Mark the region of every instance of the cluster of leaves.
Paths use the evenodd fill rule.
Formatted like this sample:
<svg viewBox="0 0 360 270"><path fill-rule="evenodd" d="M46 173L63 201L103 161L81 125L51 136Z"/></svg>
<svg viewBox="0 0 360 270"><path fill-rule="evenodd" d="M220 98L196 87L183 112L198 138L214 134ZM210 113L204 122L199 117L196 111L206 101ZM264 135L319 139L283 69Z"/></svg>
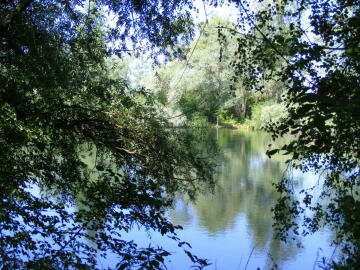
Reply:
<svg viewBox="0 0 360 270"><path fill-rule="evenodd" d="M304 233L316 231L327 223L335 230L336 236L334 243L342 248L344 259L339 261L337 267L359 268L360 259L359 224L359 173L360 143L359 139L360 125L358 106L360 99L359 77L360 73L360 6L358 1L268 1L260 2L257 6L245 1L235 1L241 13L237 35L239 45L233 65L245 85L250 88L263 89L266 81L277 79L286 89L284 100L289 115L267 127L275 139L286 134L293 134L293 140L281 148L269 151L269 155L280 152L290 155L290 164L305 171L323 172L324 181L320 181L322 192L320 201L315 201L311 190L303 190L303 196L294 196L290 179L281 179L277 185L277 189L282 195L278 206L274 208L281 232L297 226L293 218L285 218L291 215L298 216L304 213L304 224L308 229ZM305 208L310 208L312 214L306 216Z"/></svg>
<svg viewBox="0 0 360 270"><path fill-rule="evenodd" d="M187 1L92 1L84 8L83 1L48 1L22 0L18 1L0 1L0 187L2 191L0 197L0 266L6 268L54 268L58 269L81 268L96 268L96 256L106 256L110 252L119 256L119 269L138 267L150 269L164 268L164 258L170 254L160 248L150 247L146 248L138 247L135 242L123 240L121 235L137 224L170 236L177 241L175 226L164 217L165 206L172 204L174 193L179 190L188 191L192 197L204 181L211 182L211 164L202 154L187 146L192 145L192 133L169 128L165 117L158 111L151 96L143 91L130 91L122 79L114 79L105 61L113 49L108 47L109 40L115 38L124 45L130 33L134 42L146 39L152 47L172 45L176 42L175 38L189 24L178 12ZM118 30L107 29L104 14L104 9L116 14ZM192 255L191 260L201 268L207 262ZM42 194L35 194L39 187Z"/></svg>

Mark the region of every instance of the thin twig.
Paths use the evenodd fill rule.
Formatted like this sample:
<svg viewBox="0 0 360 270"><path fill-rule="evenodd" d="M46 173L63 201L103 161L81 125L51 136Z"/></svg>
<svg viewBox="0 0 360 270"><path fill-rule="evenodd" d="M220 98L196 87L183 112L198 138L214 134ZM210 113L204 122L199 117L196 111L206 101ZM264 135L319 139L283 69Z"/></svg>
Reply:
<svg viewBox="0 0 360 270"><path fill-rule="evenodd" d="M194 46L189 56L186 61L185 66L181 74L179 79L173 88L176 89L176 88L179 84L183 78L184 75L187 69L191 58L198 44L200 39L205 31L205 27L207 26L208 22L208 17L206 10L205 4L203 1L203 6L206 19L204 24L201 30ZM180 114L169 118L167 119L171 119L179 117L184 115L184 113L182 113ZM169 101L172 102L175 98L175 97Z"/></svg>
<svg viewBox="0 0 360 270"><path fill-rule="evenodd" d="M254 20L251 17L248 10L245 7L242 2L243 1L239 1L239 4L240 6L243 10L246 15L247 18L253 26L254 28L263 38L271 47L278 56L284 60L287 65L289 65L289 61L274 45L271 41L262 31L256 24ZM304 76L298 71L297 72L297 73L312 85L314 85L314 83Z"/></svg>
<svg viewBox="0 0 360 270"><path fill-rule="evenodd" d="M246 270L251 257L253 252L255 248L255 245L252 249L247 261L246 265L245 266L245 270Z"/></svg>

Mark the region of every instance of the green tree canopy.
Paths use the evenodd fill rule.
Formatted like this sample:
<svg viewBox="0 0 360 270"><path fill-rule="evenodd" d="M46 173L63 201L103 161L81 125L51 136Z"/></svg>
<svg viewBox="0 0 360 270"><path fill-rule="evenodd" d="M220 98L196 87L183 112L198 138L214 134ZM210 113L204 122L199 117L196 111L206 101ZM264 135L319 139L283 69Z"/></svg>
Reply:
<svg viewBox="0 0 360 270"><path fill-rule="evenodd" d="M199 23L197 27L199 32L198 37L188 46L183 47L184 52L187 52L185 59L176 58L158 67L154 76L152 88L156 94L160 102L173 111L180 110L175 115L185 116L188 120L192 120L202 118L210 122L216 122L216 117L220 117L220 121L235 120L241 121L252 114L254 104L264 101L279 102L283 87L281 83L273 79L266 82L266 86L261 93L245 87L241 78L234 83L233 79L236 75L236 69L232 68L232 57L236 51L238 45L234 30L235 24L215 16L211 16L207 21Z"/></svg>
<svg viewBox="0 0 360 270"><path fill-rule="evenodd" d="M213 15L207 22L199 23L198 27L199 35L189 46L184 47L184 51L187 52L185 60L175 59L158 68L156 71L154 82L155 89L165 105L179 109L182 115L186 116L189 120L200 115L204 117L209 121L214 122L220 108L224 107L232 109L237 116L241 115L241 109L242 103L246 103L248 94L243 92L243 89L240 84L234 96L231 91L231 79L234 74L233 70L229 67L232 55L236 46L235 40L227 40L221 45L218 33L219 26L227 27L231 27L231 23Z"/></svg>
<svg viewBox="0 0 360 270"><path fill-rule="evenodd" d="M120 269L135 267L150 269L163 268L164 259L169 253L157 247L141 248L132 241L124 241L121 235L137 224L153 229L178 240L174 231L176 227L164 217L164 207L171 204L174 192L179 189L194 194L204 181L211 182L210 164L203 153L196 153L196 147L192 147L192 136L189 132L166 128L170 125L154 103L152 96L142 91L133 91L128 88L124 80L115 76L107 57L125 50L146 50L150 48L156 53L189 37L192 25L185 7L189 10L191 6L189 1L90 1L85 6L83 1L54 1L20 0L16 1L0 1L0 213L0 266L7 269L22 268L41 269L95 268L97 255L106 256L110 251L118 256ZM192 261L200 266L207 263L186 251ZM108 11L117 27L111 29L105 16Z"/></svg>
<svg viewBox="0 0 360 270"><path fill-rule="evenodd" d="M359 141L360 121L358 110L360 94L360 30L360 8L359 1L316 1L265 1L258 4L245 1L235 1L241 13L236 30L238 46L234 63L238 76L248 88L264 89L264 82L276 79L287 89L284 98L289 115L280 121L271 123L267 128L275 138L288 134L293 134L291 142L278 149L267 152L271 155L278 151L290 155L289 163L298 168L322 173L323 179L318 184L323 191L319 202L313 198L312 190L305 190L299 195L292 194L291 179L281 179L276 187L282 194L279 204L274 208L278 223L278 227L283 234L291 227L298 233L299 227L289 216L303 215L305 228L304 234L316 231L327 223L338 233L334 243L340 247L344 255L343 260L338 261L338 267L359 268L360 249L359 226L360 214L358 190L360 178L359 171L360 145ZM309 207L311 214L304 209Z"/></svg>

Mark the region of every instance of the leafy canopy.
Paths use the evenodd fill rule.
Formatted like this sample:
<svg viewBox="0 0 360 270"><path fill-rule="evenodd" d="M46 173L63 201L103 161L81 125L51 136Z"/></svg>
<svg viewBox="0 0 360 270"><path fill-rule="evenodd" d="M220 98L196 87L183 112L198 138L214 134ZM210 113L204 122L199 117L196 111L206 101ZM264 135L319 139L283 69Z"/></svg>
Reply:
<svg viewBox="0 0 360 270"><path fill-rule="evenodd" d="M280 1L262 1L256 4L249 1L235 1L241 13L237 28L233 29L238 40L238 47L233 64L238 75L234 80L241 79L249 89L264 89L264 83L275 79L282 84L286 92L283 98L287 106L288 116L281 120L270 124L267 129L277 138L290 133L294 138L280 149L274 149L268 152L270 156L279 151L290 156L288 161L291 166L307 171L322 172L323 178L314 188L320 187L322 192L318 202L313 195L313 189L303 190L301 194L293 194L291 179L281 179L276 186L282 195L274 211L279 231L284 236L291 227L298 234L300 229L294 219L299 216L303 216L304 234L316 231L328 223L337 233L333 243L341 248L345 258L337 263L337 267L359 268L360 249L359 226L360 215L359 200L360 119L358 109L360 98L359 78L360 72L360 8L359 1L322 1L312 0L292 1L282 0ZM336 262L330 262L329 266L335 266ZM312 211L305 211L306 207Z"/></svg>
<svg viewBox="0 0 360 270"><path fill-rule="evenodd" d="M192 25L185 7L189 10L192 5L187 1L89 1L86 6L83 1L53 1L22 0L18 1L0 1L0 187L2 191L0 197L0 266L6 268L48 269L91 268L97 267L96 256L105 256L110 252L117 255L120 269L135 267L150 269L164 268L164 258L170 254L159 247L142 248L132 241L124 241L121 235L137 224L152 229L179 241L175 233L176 227L164 217L164 207L172 203L175 190L184 190L193 196L202 183L211 181L211 165L203 152L192 146L192 134L187 131L171 129L164 115L160 112L151 95L143 91L130 91L123 79L115 78L107 63L109 55L127 50L152 49L156 53L189 37ZM207 262L198 258L185 249L191 260L200 268ZM105 15L108 11L117 27L110 29Z"/></svg>

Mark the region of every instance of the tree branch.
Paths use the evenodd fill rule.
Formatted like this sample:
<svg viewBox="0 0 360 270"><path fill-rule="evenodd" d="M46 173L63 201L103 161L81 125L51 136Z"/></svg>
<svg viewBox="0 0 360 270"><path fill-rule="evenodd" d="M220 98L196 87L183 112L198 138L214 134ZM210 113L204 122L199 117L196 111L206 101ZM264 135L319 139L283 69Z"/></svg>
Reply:
<svg viewBox="0 0 360 270"><path fill-rule="evenodd" d="M1 5L5 5L10 3L11 0L4 0L0 2Z"/></svg>
<svg viewBox="0 0 360 270"><path fill-rule="evenodd" d="M8 28L13 21L16 16L17 16L27 8L34 0L22 0L24 1L20 1L15 7L5 18L2 24L2 28L6 29L7 28Z"/></svg>
<svg viewBox="0 0 360 270"><path fill-rule="evenodd" d="M251 17L249 12L245 7L241 1L239 1L239 4L248 19L253 26L254 28L272 48L277 54L279 56L287 63L288 63L288 59L276 48L272 42L262 31L257 25Z"/></svg>

